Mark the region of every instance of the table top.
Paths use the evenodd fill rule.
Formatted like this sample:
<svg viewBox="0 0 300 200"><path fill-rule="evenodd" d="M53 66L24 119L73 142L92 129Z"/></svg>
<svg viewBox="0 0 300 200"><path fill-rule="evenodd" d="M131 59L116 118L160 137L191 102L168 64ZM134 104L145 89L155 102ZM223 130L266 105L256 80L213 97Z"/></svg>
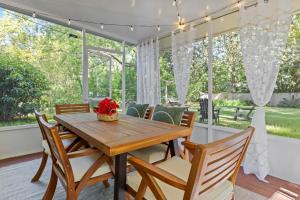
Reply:
<svg viewBox="0 0 300 200"><path fill-rule="evenodd" d="M192 128L183 127L166 123L150 120L133 117L124 115L120 115L118 121L110 122L106 122L98 121L95 113L74 113L72 114L65 114L55 115L54 118L58 123L64 126L88 142L102 151L109 156L113 156L124 153L143 148L182 137L191 135L192 131Z"/></svg>

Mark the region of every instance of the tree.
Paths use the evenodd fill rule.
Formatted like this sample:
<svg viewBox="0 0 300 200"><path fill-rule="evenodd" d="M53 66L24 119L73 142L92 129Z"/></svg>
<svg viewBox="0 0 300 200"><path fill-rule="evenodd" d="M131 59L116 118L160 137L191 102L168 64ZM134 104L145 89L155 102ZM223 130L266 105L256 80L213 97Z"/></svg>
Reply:
<svg viewBox="0 0 300 200"><path fill-rule="evenodd" d="M31 65L7 54L0 54L0 111L0 119L5 121L13 119L18 116L27 116L28 114L33 112L34 108L38 108L40 105L41 96L43 95L47 88L47 83L44 76L42 75L41 71L35 68Z"/></svg>

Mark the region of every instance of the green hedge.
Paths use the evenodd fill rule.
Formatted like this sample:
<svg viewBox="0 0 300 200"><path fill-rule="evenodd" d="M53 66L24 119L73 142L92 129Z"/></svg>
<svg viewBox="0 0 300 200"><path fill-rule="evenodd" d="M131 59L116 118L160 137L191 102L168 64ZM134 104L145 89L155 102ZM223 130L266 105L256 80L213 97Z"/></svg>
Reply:
<svg viewBox="0 0 300 200"><path fill-rule="evenodd" d="M35 107L39 107L41 97L47 89L47 82L44 75L41 72L41 71L29 64L15 57L13 57L6 53L1 53L0 56L0 114L0 120L6 121L11 120L17 117L27 116L30 113L32 113Z"/></svg>

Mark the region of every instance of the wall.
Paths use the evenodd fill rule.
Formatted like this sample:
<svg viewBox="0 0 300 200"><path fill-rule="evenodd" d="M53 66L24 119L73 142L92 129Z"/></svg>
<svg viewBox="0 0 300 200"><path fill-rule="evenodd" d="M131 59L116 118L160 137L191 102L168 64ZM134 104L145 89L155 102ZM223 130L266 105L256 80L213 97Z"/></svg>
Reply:
<svg viewBox="0 0 300 200"><path fill-rule="evenodd" d="M300 150L300 139L287 138L278 136L268 135L269 153L269 159L271 171L270 170L270 175L293 183L300 184L300 158L299 154ZM207 139L207 125L196 123L191 140L197 143L206 143ZM240 130L232 128L214 126L213 140L218 140L229 136L235 133L241 132Z"/></svg>
<svg viewBox="0 0 300 200"><path fill-rule="evenodd" d="M40 152L42 151L42 147L41 144L42 138L38 128L37 125L21 125L23 126L12 127L8 127L0 128L0 160L2 159L24 155L33 153Z"/></svg>
<svg viewBox="0 0 300 200"><path fill-rule="evenodd" d="M269 147L269 158L271 169L270 175L295 183L300 184L300 175L299 171L300 167L300 158L299 154L300 150L300 140L269 135L268 137ZM37 126L35 125L22 126L5 128L0 128L0 160L6 158L29 154L42 151L41 142L41 135ZM205 144L208 140L207 133L207 125L198 123L195 123L195 125L191 139L193 142ZM231 128L214 126L213 140L218 140L239 132L240 130Z"/></svg>

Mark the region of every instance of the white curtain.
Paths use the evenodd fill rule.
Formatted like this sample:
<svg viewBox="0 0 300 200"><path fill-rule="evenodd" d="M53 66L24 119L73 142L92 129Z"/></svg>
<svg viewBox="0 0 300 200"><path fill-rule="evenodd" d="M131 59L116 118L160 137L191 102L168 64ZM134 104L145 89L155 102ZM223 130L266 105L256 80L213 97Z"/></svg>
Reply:
<svg viewBox="0 0 300 200"><path fill-rule="evenodd" d="M187 94L189 83L190 71L192 63L194 49L193 48L193 42L195 38L195 29L192 29L182 32L176 34L172 33L172 55L173 67L176 89L177 93L179 102L182 106L185 102L185 99Z"/></svg>
<svg viewBox="0 0 300 200"><path fill-rule="evenodd" d="M268 149L266 128L265 121L265 112L263 107L270 101L275 85L281 61L282 52L285 48L292 16L291 8L292 2L289 0L271 0L267 3L262 0L258 0L258 6L240 10L240 32L242 51L248 86L254 103L258 106L252 120L252 125L256 129L245 158L244 167L244 172L247 174L252 173L256 175L259 180L264 180L270 169L268 161Z"/></svg>
<svg viewBox="0 0 300 200"><path fill-rule="evenodd" d="M160 104L160 77L159 54L159 43L157 38L141 42L138 46L137 59L137 103L143 103L141 104L147 103L153 106L159 104Z"/></svg>

